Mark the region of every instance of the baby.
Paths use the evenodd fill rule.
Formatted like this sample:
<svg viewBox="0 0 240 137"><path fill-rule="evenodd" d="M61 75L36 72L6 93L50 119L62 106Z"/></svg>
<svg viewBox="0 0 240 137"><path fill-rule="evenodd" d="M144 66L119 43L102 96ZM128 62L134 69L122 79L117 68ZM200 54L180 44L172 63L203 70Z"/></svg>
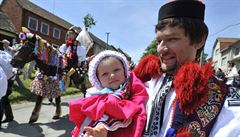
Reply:
<svg viewBox="0 0 240 137"><path fill-rule="evenodd" d="M145 125L146 119L146 115L145 104L148 99L148 95L144 85L132 72L128 72L128 62L124 55L116 51L106 50L96 55L90 63L88 72L90 81L93 87L87 90L87 98L80 99L70 102L70 119L74 122L76 126L72 132L73 137L82 136L86 135L84 131L85 127L91 127L93 128L100 125L107 129L109 136L120 137L141 137Z"/></svg>

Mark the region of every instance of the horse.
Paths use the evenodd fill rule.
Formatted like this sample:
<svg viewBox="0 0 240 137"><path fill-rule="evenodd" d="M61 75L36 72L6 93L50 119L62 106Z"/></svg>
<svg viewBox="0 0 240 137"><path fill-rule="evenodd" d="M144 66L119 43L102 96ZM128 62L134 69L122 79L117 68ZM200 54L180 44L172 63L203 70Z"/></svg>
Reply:
<svg viewBox="0 0 240 137"><path fill-rule="evenodd" d="M52 118L55 119L59 119L61 114L61 104L60 106L61 101L60 90L58 81L61 76L63 72L63 68L61 64L61 57L58 56L57 51L53 46L47 44L47 42L42 39L38 35L34 34L29 34L27 33L26 39L21 48L16 52L11 61L12 66L18 68L23 68L25 64L30 62L34 60L36 63L36 68L37 66L40 70L40 71L36 78L32 81L31 85L32 91L33 92L37 95L37 99L29 121L30 124L36 122L38 119L43 99L46 96L50 97L55 98L56 106L55 114L54 114ZM58 60L57 62L55 61Z"/></svg>
<svg viewBox="0 0 240 137"><path fill-rule="evenodd" d="M19 68L23 68L25 64L29 62L34 60L36 63L36 67L38 67L42 72L37 77L37 79L35 78L32 85L37 84L35 85L39 85L39 81L43 81L47 77L48 82L50 81L49 85L55 84L55 88L53 88L54 86L51 86L50 90L57 90L57 92L59 87L58 84L60 84L55 82L57 81L52 81L52 77L58 76L62 78L63 72L66 77L69 74L71 70L64 69L63 61L61 61L64 53L62 52L60 47L57 51L58 55L62 55L58 58L58 63L51 63L53 59L49 62L50 59L47 59L48 56L51 56L50 53L56 53L56 50L54 50L53 46L49 45L47 45L45 41L39 36L35 34L32 34L27 28L23 27L22 28L23 32L19 33L19 37L21 41L23 41L24 46L21 47L15 54L11 62L11 64L15 67ZM91 48L94 44L94 43L86 29L84 27L78 35L76 39L77 41L81 43L81 45L85 47L87 53ZM84 91L86 88L85 84L86 78L86 71L87 73L86 67L87 61L81 62L82 66L82 67L73 68L78 71L78 81L82 82L80 84L85 97L85 93ZM43 98L46 95L37 94L37 98L36 103L29 121L29 123L33 123L36 122L39 116L41 105ZM61 108L60 103L61 101L60 94L59 95L55 97L56 103L56 110L53 119L59 119L61 112ZM43 88L38 88L39 90L43 90ZM64 72L65 70L70 71L68 72ZM32 89L34 89L34 86L32 86ZM48 52L50 51L54 51L55 52ZM44 76L41 75L43 72Z"/></svg>

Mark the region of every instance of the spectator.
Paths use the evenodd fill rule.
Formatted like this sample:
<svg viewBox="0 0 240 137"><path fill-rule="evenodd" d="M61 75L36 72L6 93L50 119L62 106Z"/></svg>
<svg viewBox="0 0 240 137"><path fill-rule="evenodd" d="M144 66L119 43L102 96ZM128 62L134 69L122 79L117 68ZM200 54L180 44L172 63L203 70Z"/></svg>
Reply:
<svg viewBox="0 0 240 137"><path fill-rule="evenodd" d="M3 110L2 101L2 97L5 96L7 89L7 77L5 73L1 67L0 68L0 86L1 84L0 89L0 128L1 130L1 126L3 115Z"/></svg>
<svg viewBox="0 0 240 137"><path fill-rule="evenodd" d="M219 80L225 81L225 75L221 68L218 68L215 74L217 78L221 79Z"/></svg>
<svg viewBox="0 0 240 137"><path fill-rule="evenodd" d="M72 26L67 32L67 38L66 43L61 45L59 49L59 51L63 54L65 61L64 59L65 67L66 71L68 72L72 69L76 70L75 69L80 66L81 66L82 62L86 61L86 51L85 47L80 44L76 39L77 36L79 32L75 26ZM76 87L79 87L80 85L79 76L77 71L73 71L75 72L70 76L70 78L73 82Z"/></svg>
<svg viewBox="0 0 240 137"><path fill-rule="evenodd" d="M10 42L8 40L4 39L5 40L2 40L4 52L5 50L9 55L13 56L15 54L16 50L17 49L15 49L10 46ZM25 88L23 83L22 82L19 77L19 75L16 75L15 79L20 88Z"/></svg>
<svg viewBox="0 0 240 137"><path fill-rule="evenodd" d="M235 78L239 75L235 64L234 62L229 61L228 64L228 70L226 76L227 80L226 84L229 85L233 85L234 81Z"/></svg>
<svg viewBox="0 0 240 137"><path fill-rule="evenodd" d="M12 92L12 88L15 76L12 71L13 68L12 67L10 63L10 62L12 58L12 56L5 51L0 50L0 66L3 70L6 75L8 80L7 85L7 90L6 95L1 98L1 102L3 110L4 115L5 113L5 119L1 122L3 123L13 121L13 119L14 119L12 110L11 105L9 100L9 96ZM0 85L3 86L5 85Z"/></svg>

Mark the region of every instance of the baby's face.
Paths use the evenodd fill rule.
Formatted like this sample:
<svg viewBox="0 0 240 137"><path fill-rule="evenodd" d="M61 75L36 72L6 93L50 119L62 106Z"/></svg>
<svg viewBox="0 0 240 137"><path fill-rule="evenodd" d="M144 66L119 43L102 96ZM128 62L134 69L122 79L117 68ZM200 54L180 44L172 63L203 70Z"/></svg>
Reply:
<svg viewBox="0 0 240 137"><path fill-rule="evenodd" d="M120 60L119 60L115 58L109 58L109 59L102 61L98 66L97 70L98 78L102 86L103 87L107 88L114 89L114 90L119 88L119 86L125 82L125 75L123 65Z"/></svg>

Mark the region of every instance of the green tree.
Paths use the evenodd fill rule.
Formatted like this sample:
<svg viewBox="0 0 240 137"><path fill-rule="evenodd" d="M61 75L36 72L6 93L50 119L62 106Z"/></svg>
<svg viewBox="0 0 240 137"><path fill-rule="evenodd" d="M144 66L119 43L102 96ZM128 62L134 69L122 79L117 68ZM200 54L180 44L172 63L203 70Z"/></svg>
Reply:
<svg viewBox="0 0 240 137"><path fill-rule="evenodd" d="M155 40L153 40L150 45L146 48L141 58L145 56L150 54L154 55L158 55L157 50L157 41Z"/></svg>
<svg viewBox="0 0 240 137"><path fill-rule="evenodd" d="M88 28L92 28L91 27L96 25L96 22L92 15L88 13L84 18L83 22L86 29L88 30Z"/></svg>
<svg viewBox="0 0 240 137"><path fill-rule="evenodd" d="M205 64L206 62L207 64L207 60L208 54L204 53L204 51L202 51L199 61L201 66Z"/></svg>

